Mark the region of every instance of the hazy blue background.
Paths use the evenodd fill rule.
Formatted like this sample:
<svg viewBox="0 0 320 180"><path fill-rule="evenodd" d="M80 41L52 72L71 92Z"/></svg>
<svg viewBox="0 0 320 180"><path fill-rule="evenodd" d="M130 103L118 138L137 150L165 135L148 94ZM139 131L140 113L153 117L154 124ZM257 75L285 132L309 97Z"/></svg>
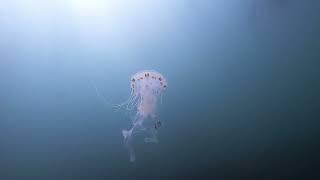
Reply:
<svg viewBox="0 0 320 180"><path fill-rule="evenodd" d="M192 179L197 178L238 179L242 178L277 179L319 176L319 111L319 94L320 1L284 0L152 0L120 1L110 0L1 0L0 5L0 180L23 179L49 179L166 179L175 178ZM135 145L137 161L130 164L127 152L123 145L122 128L129 128L129 116L124 112L115 112L97 97L91 83L95 83L105 97L114 103L120 103L129 96L129 77L136 72L145 69L153 69L159 71L167 78L169 86L160 109L162 122L159 132L159 144L144 144L141 138L136 138Z"/></svg>

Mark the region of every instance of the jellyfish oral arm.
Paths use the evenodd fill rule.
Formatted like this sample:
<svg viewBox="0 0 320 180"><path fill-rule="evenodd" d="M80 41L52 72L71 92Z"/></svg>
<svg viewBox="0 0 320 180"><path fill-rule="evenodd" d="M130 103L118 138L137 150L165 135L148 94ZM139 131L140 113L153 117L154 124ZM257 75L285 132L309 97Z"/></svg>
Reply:
<svg viewBox="0 0 320 180"><path fill-rule="evenodd" d="M131 130L122 130L122 134L124 138L124 144L127 149L128 149L129 153L130 161L133 162L135 161L135 153L133 148L132 145L133 141L132 143L132 130L134 129L129 129Z"/></svg>
<svg viewBox="0 0 320 180"><path fill-rule="evenodd" d="M135 153L133 147L133 136L138 133L143 132L144 132L149 135L148 137L144 138L144 142L149 143L158 143L157 132L157 131L153 126L153 124L149 127L145 125L144 124L146 120L146 117L139 115L138 116L138 117L133 124L132 128L128 130L122 130L122 134L124 138L124 144L126 148L127 148L129 153L130 161L133 162L135 161Z"/></svg>

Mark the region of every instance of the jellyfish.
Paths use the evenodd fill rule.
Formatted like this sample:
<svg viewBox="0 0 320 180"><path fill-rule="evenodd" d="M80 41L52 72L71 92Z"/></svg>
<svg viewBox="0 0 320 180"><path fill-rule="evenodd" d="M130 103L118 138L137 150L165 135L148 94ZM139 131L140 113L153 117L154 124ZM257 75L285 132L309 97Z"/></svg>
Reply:
<svg viewBox="0 0 320 180"><path fill-rule="evenodd" d="M137 73L132 76L130 80L131 94L127 101L117 106L120 107L124 107L128 110L133 110L134 114L131 124L131 128L126 130L122 130L122 134L124 139L124 145L128 150L131 163L135 161L135 154L133 146L133 138L135 134L139 133L143 133L147 136L143 139L147 143L158 143L157 134L158 129L161 125L161 121L159 120L157 111L158 105L162 103L162 96L167 87L167 82L163 75L158 72L151 70L146 70Z"/></svg>

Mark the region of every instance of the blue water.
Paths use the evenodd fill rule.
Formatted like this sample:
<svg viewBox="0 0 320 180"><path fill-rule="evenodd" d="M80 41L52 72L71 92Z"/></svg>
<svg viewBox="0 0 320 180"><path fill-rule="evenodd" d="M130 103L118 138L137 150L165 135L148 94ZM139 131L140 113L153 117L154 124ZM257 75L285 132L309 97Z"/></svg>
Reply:
<svg viewBox="0 0 320 180"><path fill-rule="evenodd" d="M0 3L0 180L21 179L174 179L285 179L318 177L317 168L319 158L319 89L319 50L320 44L319 1L281 0L258 0L168 1L149 1L139 0L133 3L126 2L115 5L110 1L75 1L60 1L15 0ZM153 69L162 73L168 81L168 88L163 97L163 102L159 109L162 125L158 131L159 144L145 144L140 134L135 139L136 162L131 163L123 143L122 130L130 127L131 114L125 111L116 111L96 95L95 85L108 102L114 104L121 103L129 97L130 89L129 83L131 75L144 69Z"/></svg>

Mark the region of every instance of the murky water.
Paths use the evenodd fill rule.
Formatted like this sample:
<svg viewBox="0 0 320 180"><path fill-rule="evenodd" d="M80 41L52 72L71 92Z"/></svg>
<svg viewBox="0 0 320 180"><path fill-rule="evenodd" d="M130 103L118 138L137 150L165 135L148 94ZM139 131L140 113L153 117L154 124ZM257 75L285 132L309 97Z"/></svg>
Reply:
<svg viewBox="0 0 320 180"><path fill-rule="evenodd" d="M0 3L0 180L23 179L181 179L239 179L243 178L266 179L276 179L314 177L319 159L319 112L319 72L318 68L320 40L319 7L318 1L277 0L185 1L105 1L60 1L14 0ZM130 94L130 76L144 69L153 69L162 73L169 83L159 110L159 118L162 124L158 131L159 144L145 144L141 134L135 138L136 161L131 163L123 143L122 129L130 127L132 113L114 110L108 103L115 104L123 102ZM95 93L95 85L108 102L107 104Z"/></svg>

